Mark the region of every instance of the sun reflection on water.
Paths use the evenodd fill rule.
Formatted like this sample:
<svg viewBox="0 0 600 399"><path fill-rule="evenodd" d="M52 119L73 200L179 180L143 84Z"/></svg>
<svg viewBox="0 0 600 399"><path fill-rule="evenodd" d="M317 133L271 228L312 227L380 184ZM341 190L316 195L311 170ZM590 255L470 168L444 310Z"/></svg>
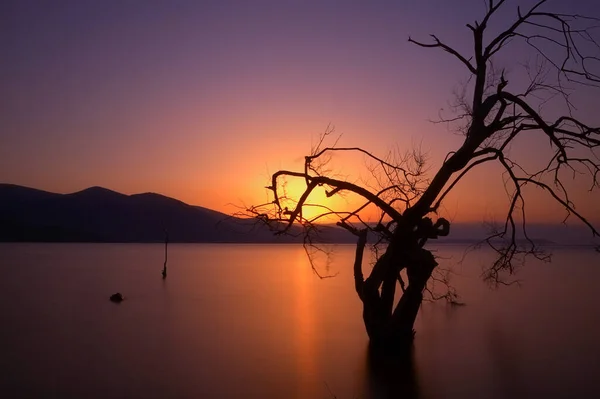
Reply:
<svg viewBox="0 0 600 399"><path fill-rule="evenodd" d="M316 354L317 336L316 338L315 299L312 289L311 279L314 277L311 272L311 267L304 251L300 247L294 258L294 302L295 348L297 363L297 397L303 398L310 394L307 390L311 383L317 373Z"/></svg>

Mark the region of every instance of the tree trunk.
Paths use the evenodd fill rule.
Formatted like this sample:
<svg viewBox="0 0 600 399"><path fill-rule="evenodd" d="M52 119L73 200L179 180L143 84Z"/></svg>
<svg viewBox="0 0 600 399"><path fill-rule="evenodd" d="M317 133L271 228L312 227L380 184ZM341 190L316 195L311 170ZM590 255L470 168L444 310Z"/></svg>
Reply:
<svg viewBox="0 0 600 399"><path fill-rule="evenodd" d="M391 242L385 253L378 261L373 268L386 271L382 273L371 273L367 281L363 280L361 267L363 250L366 240L366 234L359 237L354 268L355 285L358 294L363 304L363 318L372 349L389 351L394 350L404 351L412 347L413 335L413 327L423 299L423 291L434 269L437 265L431 252L412 245L405 245L400 241ZM394 308L394 298L396 283L400 272L403 268L407 268L408 286ZM377 275L382 275L384 279L378 280L372 279ZM411 248L407 251L401 248Z"/></svg>

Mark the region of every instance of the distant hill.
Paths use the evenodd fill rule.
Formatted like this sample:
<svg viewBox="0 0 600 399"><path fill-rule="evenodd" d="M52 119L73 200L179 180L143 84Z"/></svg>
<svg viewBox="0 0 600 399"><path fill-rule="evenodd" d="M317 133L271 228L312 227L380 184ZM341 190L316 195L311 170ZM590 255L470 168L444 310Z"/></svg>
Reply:
<svg viewBox="0 0 600 399"><path fill-rule="evenodd" d="M0 241L63 242L164 242L164 229L168 230L170 242L297 242L299 238L284 236L275 236L265 226L257 225L252 220L233 218L219 212L196 206L192 206L172 198L153 193L126 195L100 187L93 187L70 194L58 194L10 184L0 184Z"/></svg>
<svg viewBox="0 0 600 399"><path fill-rule="evenodd" d="M70 194L59 194L11 184L0 184L0 241L51 242L164 242L164 229L168 230L170 242L240 243L301 242L301 237L287 236L276 236L264 226L251 219L234 218L220 212L198 206L190 205L175 199L154 193L127 195L100 187L93 187ZM528 231L539 243L550 244L587 245L591 243L591 234L586 228L557 225L530 225ZM450 236L439 240L432 240L431 244L470 244L486 236L486 231L481 224L457 224L452 224ZM324 242L341 243L353 243L357 240L345 231L331 224L322 228L321 238Z"/></svg>

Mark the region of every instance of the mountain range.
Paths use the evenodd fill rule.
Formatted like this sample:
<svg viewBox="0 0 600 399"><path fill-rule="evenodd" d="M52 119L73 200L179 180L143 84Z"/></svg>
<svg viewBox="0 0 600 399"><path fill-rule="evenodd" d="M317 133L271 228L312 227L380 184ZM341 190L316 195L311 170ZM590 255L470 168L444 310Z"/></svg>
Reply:
<svg viewBox="0 0 600 399"><path fill-rule="evenodd" d="M301 237L290 235L276 235L265 226L252 219L236 218L214 210L188 204L173 198L154 193L127 195L100 187L92 187L71 194L60 194L12 184L0 184L0 242L164 242L166 229L170 242L238 243L302 242ZM593 241L590 232L585 226L539 225L532 224L528 227L529 235L544 243L589 245ZM472 243L485 237L486 231L482 224L453 223L450 236L437 241L441 243ZM356 239L345 231L333 225L322 227L321 241L335 243L354 243Z"/></svg>
<svg viewBox="0 0 600 399"><path fill-rule="evenodd" d="M92 187L70 194L59 194L11 184L0 184L0 241L24 242L164 242L167 230L170 242L205 242L209 243L242 242L252 243L271 242L300 242L301 238L287 235L276 236L268 228L252 219L235 218L220 212L197 206L190 205L175 199L154 193L127 195L100 187ZM337 242L344 241L345 232L338 228L327 227L324 235L325 239Z"/></svg>

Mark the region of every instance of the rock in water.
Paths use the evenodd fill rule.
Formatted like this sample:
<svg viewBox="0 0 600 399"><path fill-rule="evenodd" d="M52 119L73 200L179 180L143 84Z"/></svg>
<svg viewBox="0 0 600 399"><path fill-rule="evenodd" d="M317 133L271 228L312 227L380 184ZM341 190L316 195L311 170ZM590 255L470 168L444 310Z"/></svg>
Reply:
<svg viewBox="0 0 600 399"><path fill-rule="evenodd" d="M110 301L117 303L119 303L123 301L124 299L123 295L120 293L118 292L110 296Z"/></svg>

